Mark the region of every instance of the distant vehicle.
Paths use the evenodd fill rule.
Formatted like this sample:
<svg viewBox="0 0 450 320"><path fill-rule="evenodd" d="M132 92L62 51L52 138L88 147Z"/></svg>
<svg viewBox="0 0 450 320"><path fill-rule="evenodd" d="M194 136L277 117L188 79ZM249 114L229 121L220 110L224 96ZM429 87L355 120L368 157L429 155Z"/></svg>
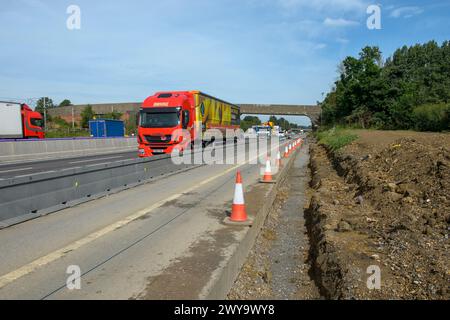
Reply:
<svg viewBox="0 0 450 320"><path fill-rule="evenodd" d="M89 125L90 133L92 137L100 138L113 137L123 137L125 133L124 126L124 122L121 120L99 119L89 121Z"/></svg>
<svg viewBox="0 0 450 320"><path fill-rule="evenodd" d="M38 112L33 111L28 105L14 102L0 102L0 138L5 139L26 139L30 138L43 139L45 136L43 128L44 124L42 115Z"/></svg>
<svg viewBox="0 0 450 320"><path fill-rule="evenodd" d="M238 137L235 130L240 128L240 107L198 91L175 91L173 92L159 92L149 97L144 101L139 115L138 124L138 140L139 148L138 152L140 157L149 157L156 154L170 154L175 149L181 152L190 148L195 141L205 145L215 140L215 137L207 129L214 129L220 131L224 137L237 141ZM180 135L172 135L177 130L187 130L190 135L189 140ZM233 136L226 136L228 128L233 130Z"/></svg>
<svg viewBox="0 0 450 320"><path fill-rule="evenodd" d="M273 126L272 130L272 134L273 136L277 136L281 138L284 137L285 137L285 133L283 131L280 126Z"/></svg>
<svg viewBox="0 0 450 320"><path fill-rule="evenodd" d="M271 135L272 128L269 126L263 125L259 125L261 126L254 126L252 127L254 131L255 131L259 138L260 135L261 136L266 137L270 137Z"/></svg>
<svg viewBox="0 0 450 320"><path fill-rule="evenodd" d="M244 135L245 138L256 138L257 136L257 134L253 127L252 128L248 128Z"/></svg>

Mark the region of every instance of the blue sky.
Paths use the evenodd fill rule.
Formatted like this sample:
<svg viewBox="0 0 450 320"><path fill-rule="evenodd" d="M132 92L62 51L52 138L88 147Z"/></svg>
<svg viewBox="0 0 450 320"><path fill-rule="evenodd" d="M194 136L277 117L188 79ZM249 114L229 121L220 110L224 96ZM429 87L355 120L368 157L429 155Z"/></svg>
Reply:
<svg viewBox="0 0 450 320"><path fill-rule="evenodd" d="M197 89L235 103L262 103L313 104L329 90L337 76L337 66L346 55L356 55L364 45L379 45L386 57L403 44L410 45L434 39L439 42L450 39L450 0L442 1L389 0L377 2L358 0L144 0L87 1L83 0L2 0L0 15L0 36L2 44L0 52L0 99L10 98L21 99L44 96L52 97L57 103L66 97L74 103L91 103L141 101L158 90L174 90ZM368 30L366 10L369 4L379 4L382 9L382 30ZM72 3L81 8L81 29L71 31L66 28L67 8Z"/></svg>

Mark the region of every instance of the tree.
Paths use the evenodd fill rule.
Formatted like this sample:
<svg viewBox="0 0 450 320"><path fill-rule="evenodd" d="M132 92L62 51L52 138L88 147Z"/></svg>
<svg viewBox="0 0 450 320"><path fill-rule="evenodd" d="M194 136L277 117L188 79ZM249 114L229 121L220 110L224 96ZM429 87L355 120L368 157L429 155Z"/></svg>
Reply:
<svg viewBox="0 0 450 320"><path fill-rule="evenodd" d="M63 107L70 106L72 105L71 101L67 99L63 100L59 105L59 107Z"/></svg>
<svg viewBox="0 0 450 320"><path fill-rule="evenodd" d="M103 117L105 119L107 119L120 120L122 116L122 113L118 112L114 112L113 110L113 112L105 114Z"/></svg>
<svg viewBox="0 0 450 320"><path fill-rule="evenodd" d="M65 120L60 117L61 116L57 116L52 119L52 121L53 123L60 128L70 128L70 124Z"/></svg>
<svg viewBox="0 0 450 320"><path fill-rule="evenodd" d="M37 101L35 111L40 112L43 116L44 114L44 108L49 109L54 107L53 100L47 97L42 97ZM45 107L44 105L45 103Z"/></svg>
<svg viewBox="0 0 450 320"><path fill-rule="evenodd" d="M446 40L440 47L434 40L425 44L399 48L384 62L378 47L366 47L361 50L358 58L348 57L344 59L339 68L339 78L321 104L322 108L322 120L324 124L334 124L338 123L377 128L390 129L430 128L430 123L434 123L437 131L445 125L437 125L436 119L444 114L443 107L430 107L434 105L450 103L450 43ZM429 117L427 124L416 125L420 114ZM415 108L423 105L427 106L414 112Z"/></svg>
<svg viewBox="0 0 450 320"><path fill-rule="evenodd" d="M96 115L92 108L93 107L89 104L85 107L81 113L81 127L84 128L88 128L89 126L89 121L93 119L95 116Z"/></svg>
<svg viewBox="0 0 450 320"><path fill-rule="evenodd" d="M246 131L250 128L255 125L259 125L261 124L261 120L256 116L246 116L241 122L240 126L242 130Z"/></svg>

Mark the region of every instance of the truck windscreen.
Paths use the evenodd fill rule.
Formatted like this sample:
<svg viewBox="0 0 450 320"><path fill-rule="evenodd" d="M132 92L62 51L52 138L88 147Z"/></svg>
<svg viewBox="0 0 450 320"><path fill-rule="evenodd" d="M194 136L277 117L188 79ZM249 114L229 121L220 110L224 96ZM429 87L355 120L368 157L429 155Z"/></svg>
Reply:
<svg viewBox="0 0 450 320"><path fill-rule="evenodd" d="M170 112L146 112L142 111L140 114L140 126L144 128L159 128L174 127L180 124L180 111Z"/></svg>
<svg viewBox="0 0 450 320"><path fill-rule="evenodd" d="M35 118L31 118L30 121L31 125L35 126L40 127L42 128L44 125L44 123L42 119Z"/></svg>

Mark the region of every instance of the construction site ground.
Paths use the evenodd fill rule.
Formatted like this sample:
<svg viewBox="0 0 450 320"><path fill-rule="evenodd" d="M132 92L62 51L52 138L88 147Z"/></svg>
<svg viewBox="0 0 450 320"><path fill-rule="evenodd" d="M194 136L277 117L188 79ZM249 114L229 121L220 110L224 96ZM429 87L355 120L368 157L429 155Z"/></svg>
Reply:
<svg viewBox="0 0 450 320"><path fill-rule="evenodd" d="M333 151L311 139L298 154L285 182L279 189L276 201L254 246L229 295L228 299L449 299L450 268L449 263L450 181L450 134L397 131L352 130L359 138L339 151Z"/></svg>

